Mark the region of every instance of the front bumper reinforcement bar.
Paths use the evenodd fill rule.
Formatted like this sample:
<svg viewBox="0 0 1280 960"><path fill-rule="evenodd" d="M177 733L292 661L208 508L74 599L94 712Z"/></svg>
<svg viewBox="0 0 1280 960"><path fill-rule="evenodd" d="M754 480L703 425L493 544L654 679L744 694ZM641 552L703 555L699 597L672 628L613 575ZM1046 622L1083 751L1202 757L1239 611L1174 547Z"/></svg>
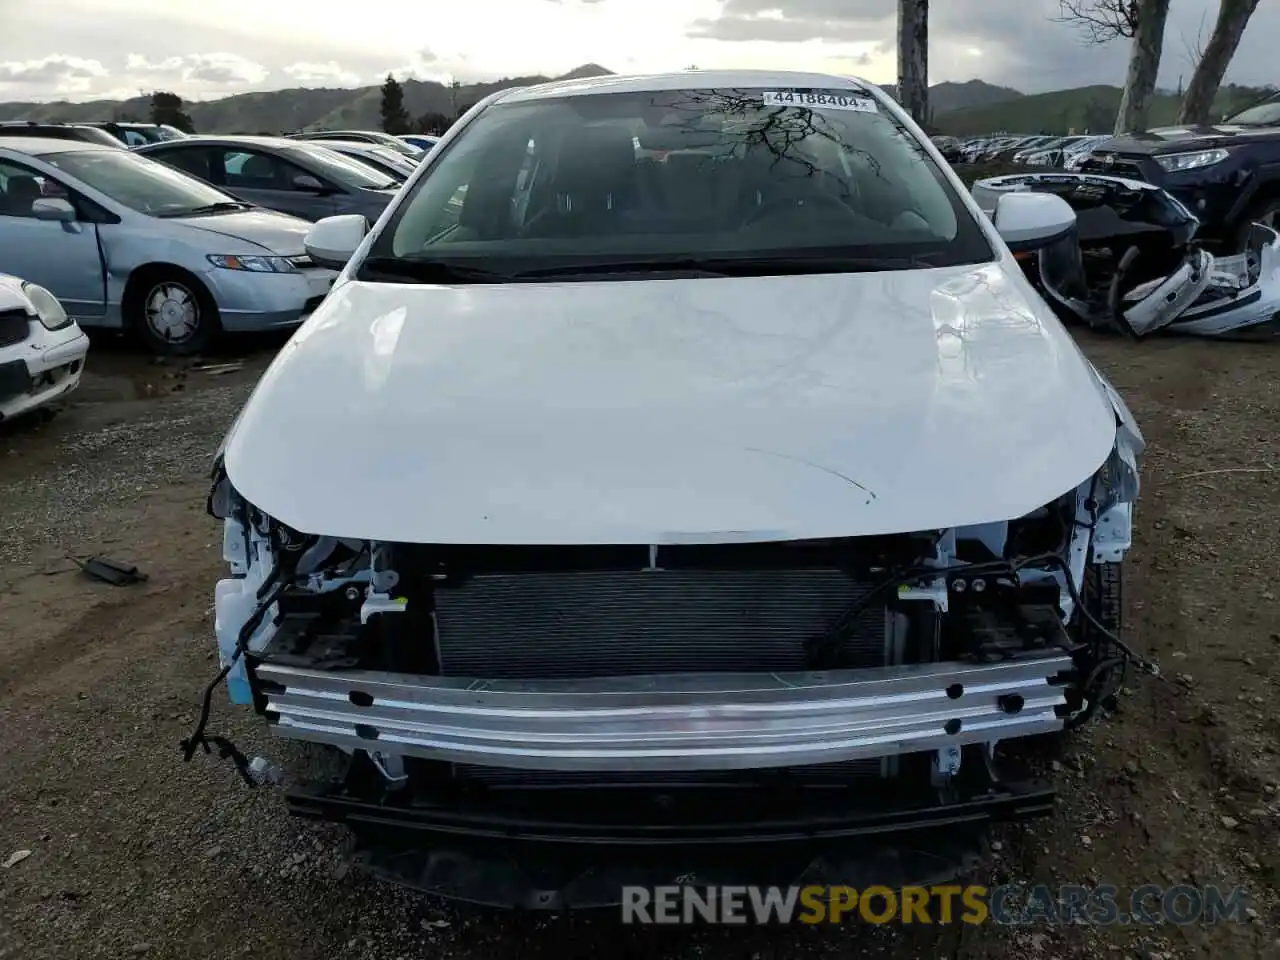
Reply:
<svg viewBox="0 0 1280 960"><path fill-rule="evenodd" d="M1071 657L1055 652L993 663L950 662L855 670L777 674L692 674L571 681L493 681L358 671L322 671L262 662L254 670L275 734L285 737L424 759L513 768L563 771L745 769L814 764L886 756L1049 733L1063 729L1057 709L1065 704L1060 676L1072 669Z"/></svg>

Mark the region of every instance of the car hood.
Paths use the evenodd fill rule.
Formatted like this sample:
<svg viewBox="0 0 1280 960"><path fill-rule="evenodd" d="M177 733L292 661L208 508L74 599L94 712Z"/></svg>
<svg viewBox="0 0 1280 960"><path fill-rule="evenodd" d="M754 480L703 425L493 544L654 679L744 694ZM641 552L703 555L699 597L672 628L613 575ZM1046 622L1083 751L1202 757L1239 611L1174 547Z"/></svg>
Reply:
<svg viewBox="0 0 1280 960"><path fill-rule="evenodd" d="M298 531L362 539L471 544L680 543L801 539L929 530L1019 517L1084 482L1110 455L1116 431L1115 412L1089 363L1010 258L984 266L866 274L450 286L343 283L285 346L256 388L224 445L227 476L245 499Z"/></svg>
<svg viewBox="0 0 1280 960"><path fill-rule="evenodd" d="M188 227L216 235L254 243L278 255L287 256L299 256L305 253L304 240L311 223L290 215L267 210L254 209L246 211L198 217L177 221ZM218 250L223 253L240 251L230 250Z"/></svg>
<svg viewBox="0 0 1280 960"><path fill-rule="evenodd" d="M1118 153L1130 155L1152 155L1211 148L1252 141L1256 139L1273 139L1280 135L1280 128L1266 128L1221 124L1156 128L1142 133L1130 134L1106 140L1094 147L1096 153Z"/></svg>

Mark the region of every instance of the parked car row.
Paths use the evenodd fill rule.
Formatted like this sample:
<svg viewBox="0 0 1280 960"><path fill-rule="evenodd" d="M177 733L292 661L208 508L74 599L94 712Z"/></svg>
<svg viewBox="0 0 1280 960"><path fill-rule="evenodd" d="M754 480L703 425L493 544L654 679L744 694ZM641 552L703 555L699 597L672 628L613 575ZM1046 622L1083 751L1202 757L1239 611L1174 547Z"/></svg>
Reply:
<svg viewBox="0 0 1280 960"><path fill-rule="evenodd" d="M955 138L933 138L950 163L1004 163L1030 166L1075 169L1082 158L1108 137L1099 135L1075 135L1065 136L1043 135L990 135L961 141Z"/></svg>
<svg viewBox="0 0 1280 960"><path fill-rule="evenodd" d="M135 147L147 144L184 138L189 135L168 124L104 121L80 123L45 122L21 120L0 121L0 136L20 136L75 140L109 146Z"/></svg>
<svg viewBox="0 0 1280 960"><path fill-rule="evenodd" d="M355 130L338 130L336 131L308 131L291 134L289 138L301 140L340 141L378 145L416 161L424 157L427 150L402 138L379 131Z"/></svg>
<svg viewBox="0 0 1280 960"><path fill-rule="evenodd" d="M324 299L337 271L316 266L306 255L303 241L311 220L336 210L376 218L395 192L391 179L340 157L314 159L324 148L300 148L299 170L320 169L325 179L305 171L295 176L294 194L317 204L306 219L281 210L286 189L275 191L251 178L264 163L278 180L283 160L270 150L231 142L219 148L215 138L184 138L220 160L219 174L232 182L224 188L136 151L59 138L0 138L0 270L49 291L78 326L128 330L158 353L189 354L201 351L222 331L257 331L298 325ZM375 189L348 186L360 181Z"/></svg>

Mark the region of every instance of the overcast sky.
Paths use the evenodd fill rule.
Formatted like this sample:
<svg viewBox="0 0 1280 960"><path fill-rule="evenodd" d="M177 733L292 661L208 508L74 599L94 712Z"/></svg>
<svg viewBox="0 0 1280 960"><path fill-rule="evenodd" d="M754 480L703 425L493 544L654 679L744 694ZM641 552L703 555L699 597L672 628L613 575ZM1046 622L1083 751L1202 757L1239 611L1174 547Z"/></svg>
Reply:
<svg viewBox="0 0 1280 960"><path fill-rule="evenodd" d="M588 61L625 73L716 67L807 69L851 73L882 84L896 80L894 41L896 0L364 0L277 0L229 5L205 0L0 0L0 100L121 98L165 88L193 100L293 86L354 86L376 82L387 74L466 82L514 75L561 73ZM1031 92L1123 80L1126 41L1089 48L1069 26L1053 22L1058 0L933 0L930 82L977 78ZM1173 0L1160 83L1172 87L1191 70L1188 51L1211 30L1218 0ZM1280 4L1267 3L1255 14L1228 78L1247 83L1280 83L1280 67L1267 52L1268 38L1280 36Z"/></svg>

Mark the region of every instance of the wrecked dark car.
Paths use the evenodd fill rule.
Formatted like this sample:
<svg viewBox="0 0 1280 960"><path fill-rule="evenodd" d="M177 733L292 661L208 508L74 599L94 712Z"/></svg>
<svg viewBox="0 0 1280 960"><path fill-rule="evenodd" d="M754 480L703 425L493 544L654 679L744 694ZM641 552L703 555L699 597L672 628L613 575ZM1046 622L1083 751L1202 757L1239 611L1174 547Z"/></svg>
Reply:
<svg viewBox="0 0 1280 960"><path fill-rule="evenodd" d="M1000 197L1013 192L1049 193L1065 199L1077 215L1074 228L1045 244L1016 251L1025 273L1055 311L1067 322L1083 323L1095 329L1142 337L1155 332L1235 339L1270 339L1280 333L1280 234L1263 223L1252 224L1243 253L1216 257L1198 243L1199 220L1180 201L1158 186L1126 178L1083 173L1009 175L977 181L971 191L982 209L993 210Z"/></svg>

